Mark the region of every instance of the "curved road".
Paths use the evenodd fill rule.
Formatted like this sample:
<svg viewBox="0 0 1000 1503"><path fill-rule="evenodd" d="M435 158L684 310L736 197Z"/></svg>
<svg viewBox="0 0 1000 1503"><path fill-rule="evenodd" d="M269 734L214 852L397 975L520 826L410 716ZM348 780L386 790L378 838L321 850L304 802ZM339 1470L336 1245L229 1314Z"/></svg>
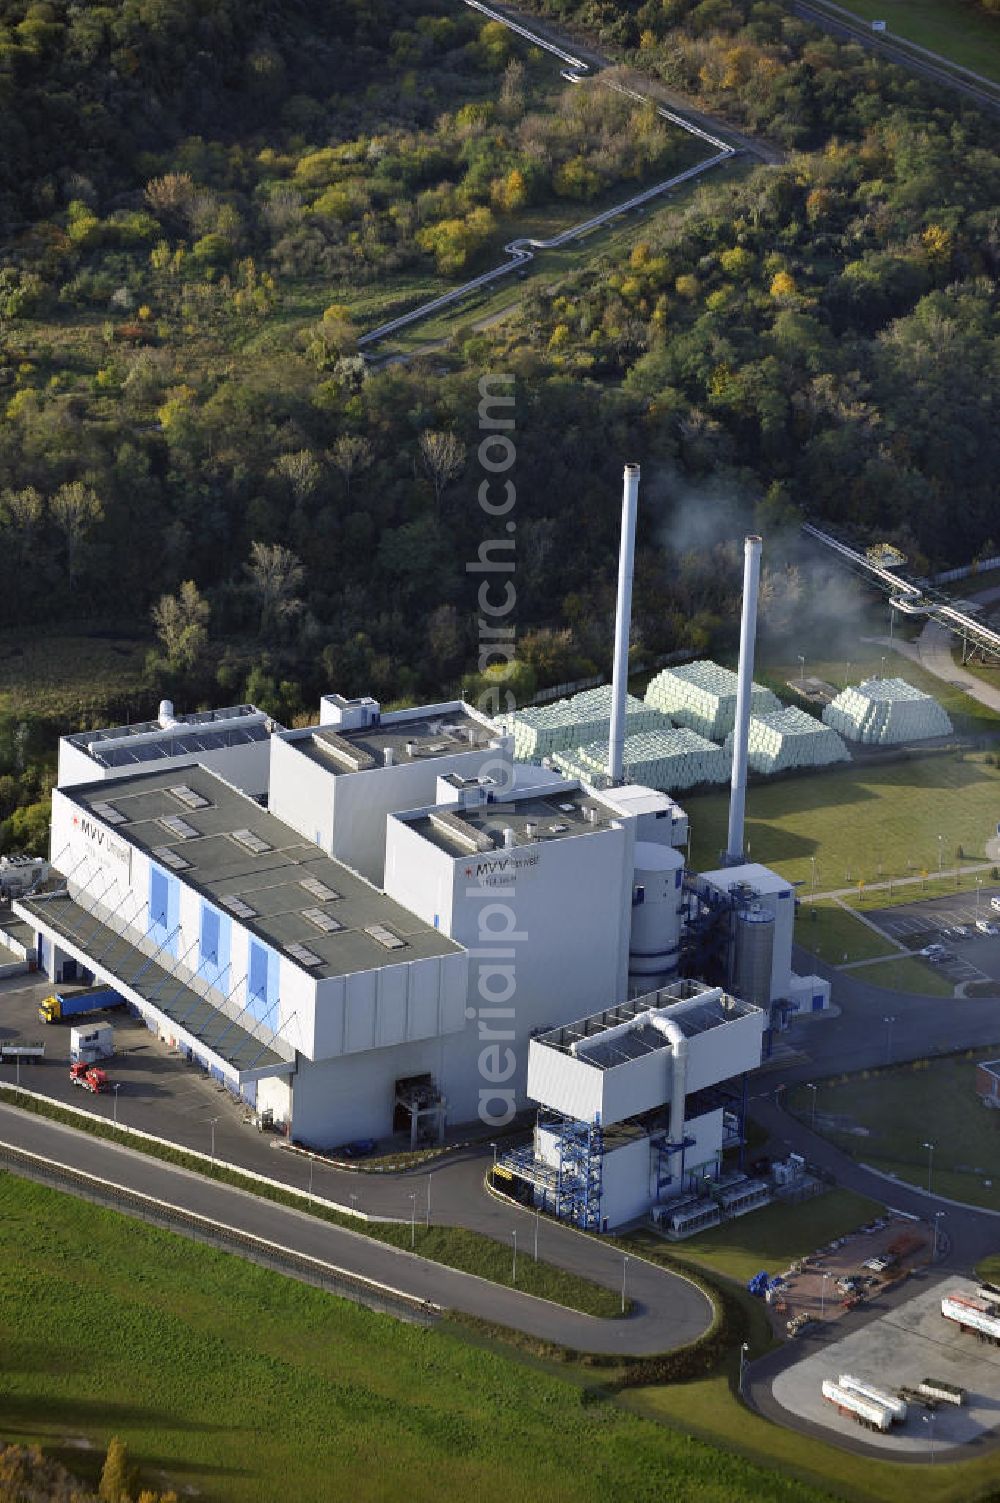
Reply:
<svg viewBox="0 0 1000 1503"><path fill-rule="evenodd" d="M231 1227L440 1306L479 1317L576 1350L627 1355L651 1355L693 1340L709 1326L713 1312L710 1302L696 1285L631 1255L627 1270L627 1291L636 1309L625 1319L598 1319L432 1262L300 1212L48 1120L0 1104L0 1141L205 1217L219 1226ZM481 1188L484 1160L452 1164L434 1180L448 1208L436 1220L476 1227L509 1242L512 1225L520 1229L518 1257L531 1257L533 1216L487 1200ZM612 1246L544 1222L539 1226L539 1251L544 1260L618 1291L622 1280L622 1256ZM410 1198L395 1182L395 1203Z"/></svg>

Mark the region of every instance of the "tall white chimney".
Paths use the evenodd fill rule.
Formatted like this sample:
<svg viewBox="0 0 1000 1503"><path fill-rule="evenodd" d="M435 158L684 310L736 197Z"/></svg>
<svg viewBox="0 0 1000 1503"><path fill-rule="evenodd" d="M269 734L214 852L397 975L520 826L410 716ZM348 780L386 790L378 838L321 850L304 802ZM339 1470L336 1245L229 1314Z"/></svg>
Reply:
<svg viewBox="0 0 1000 1503"><path fill-rule="evenodd" d="M624 470L624 482L613 669L612 704L609 741L608 774L613 784L621 784L623 777L623 770L628 674L628 663L635 536L640 468L638 464L627 464Z"/></svg>
<svg viewBox="0 0 1000 1503"><path fill-rule="evenodd" d="M734 732L730 806L726 858L727 864L738 865L744 860L744 825L749 732L754 666L756 625L762 539L753 535L745 537L743 594L737 700Z"/></svg>

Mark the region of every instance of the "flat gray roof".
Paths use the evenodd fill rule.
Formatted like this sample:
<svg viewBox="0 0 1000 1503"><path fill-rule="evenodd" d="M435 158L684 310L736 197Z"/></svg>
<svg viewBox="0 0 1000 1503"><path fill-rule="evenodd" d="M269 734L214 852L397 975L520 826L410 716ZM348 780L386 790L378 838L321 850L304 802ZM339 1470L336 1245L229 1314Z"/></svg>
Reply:
<svg viewBox="0 0 1000 1503"><path fill-rule="evenodd" d="M646 1022L604 1041L602 1035L650 1010L671 1009L670 1016L686 1037L693 1037L709 1029L761 1012L760 1008L694 979L685 978L596 1014L538 1036L537 1043L568 1053L573 1045L587 1041L585 1050L581 1049L575 1057L599 1069L608 1069L651 1052L673 1047L666 1035Z"/></svg>
<svg viewBox="0 0 1000 1503"><path fill-rule="evenodd" d="M504 848L504 832L511 829L517 849L532 844L606 829L623 816L592 795L576 788L465 808L449 805L420 814L408 822L415 830L450 855L461 857Z"/></svg>
<svg viewBox="0 0 1000 1503"><path fill-rule="evenodd" d="M501 735L461 708L429 714L419 714L356 729L323 726L313 727L283 738L314 761L335 775L385 766L385 751L390 750L394 762L405 764L487 747ZM413 752L406 750L412 742Z"/></svg>
<svg viewBox="0 0 1000 1503"><path fill-rule="evenodd" d="M320 964L300 966L308 975L322 979L429 957L462 953L460 946L401 906L206 768L188 765L61 790L66 797L111 827L115 834L134 845L271 946L287 954L290 945L301 945L320 959ZM391 948L365 930L379 925L403 944ZM334 933L318 926L307 914L322 915L322 922L339 926ZM111 824L102 806L109 805L125 819ZM240 900L253 912L241 915L225 899ZM257 853L234 838L234 832L246 832ZM185 801L169 789L188 789L195 798ZM172 818L184 826L170 830L157 821ZM323 885L311 891L302 882Z"/></svg>
<svg viewBox="0 0 1000 1503"><path fill-rule="evenodd" d="M165 727L158 721L137 722L129 725L77 733L65 738L69 743L88 754L97 764L105 767L128 766L186 755L195 756L200 752L267 740L276 724L253 706L243 705L193 713L177 717L174 725Z"/></svg>

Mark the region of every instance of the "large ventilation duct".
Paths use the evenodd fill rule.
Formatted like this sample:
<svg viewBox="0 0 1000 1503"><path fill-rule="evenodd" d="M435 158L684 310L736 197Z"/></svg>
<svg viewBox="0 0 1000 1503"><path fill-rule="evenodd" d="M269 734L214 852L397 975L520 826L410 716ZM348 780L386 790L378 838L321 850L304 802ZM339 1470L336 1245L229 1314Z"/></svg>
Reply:
<svg viewBox="0 0 1000 1503"><path fill-rule="evenodd" d="M738 865L744 861L744 827L750 715L752 701L756 624L762 539L752 535L744 539L744 571L740 650L734 735L731 792L726 860L729 865Z"/></svg>
<svg viewBox="0 0 1000 1503"><path fill-rule="evenodd" d="M640 468L637 464L627 464L624 470L624 482L614 651L611 716L607 773L613 784L620 784L623 780L624 747L625 743L629 645L635 536Z"/></svg>
<svg viewBox="0 0 1000 1503"><path fill-rule="evenodd" d="M669 1141L674 1147L671 1164L677 1154L682 1154L685 1129L685 1115L687 1080L687 1061L688 1043L687 1038L675 1020L653 1014L650 1019L651 1025L669 1039L672 1047L672 1082L669 1130Z"/></svg>

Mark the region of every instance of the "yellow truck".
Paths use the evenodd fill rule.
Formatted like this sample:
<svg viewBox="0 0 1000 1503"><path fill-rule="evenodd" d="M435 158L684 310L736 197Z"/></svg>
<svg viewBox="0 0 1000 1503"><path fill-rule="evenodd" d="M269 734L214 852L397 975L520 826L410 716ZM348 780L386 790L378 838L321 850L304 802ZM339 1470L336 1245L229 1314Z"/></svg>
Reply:
<svg viewBox="0 0 1000 1503"><path fill-rule="evenodd" d="M72 992L54 991L40 1003L38 1010L39 1020L47 1024L54 1023L96 1012L125 1005L124 999L108 985L102 985Z"/></svg>

